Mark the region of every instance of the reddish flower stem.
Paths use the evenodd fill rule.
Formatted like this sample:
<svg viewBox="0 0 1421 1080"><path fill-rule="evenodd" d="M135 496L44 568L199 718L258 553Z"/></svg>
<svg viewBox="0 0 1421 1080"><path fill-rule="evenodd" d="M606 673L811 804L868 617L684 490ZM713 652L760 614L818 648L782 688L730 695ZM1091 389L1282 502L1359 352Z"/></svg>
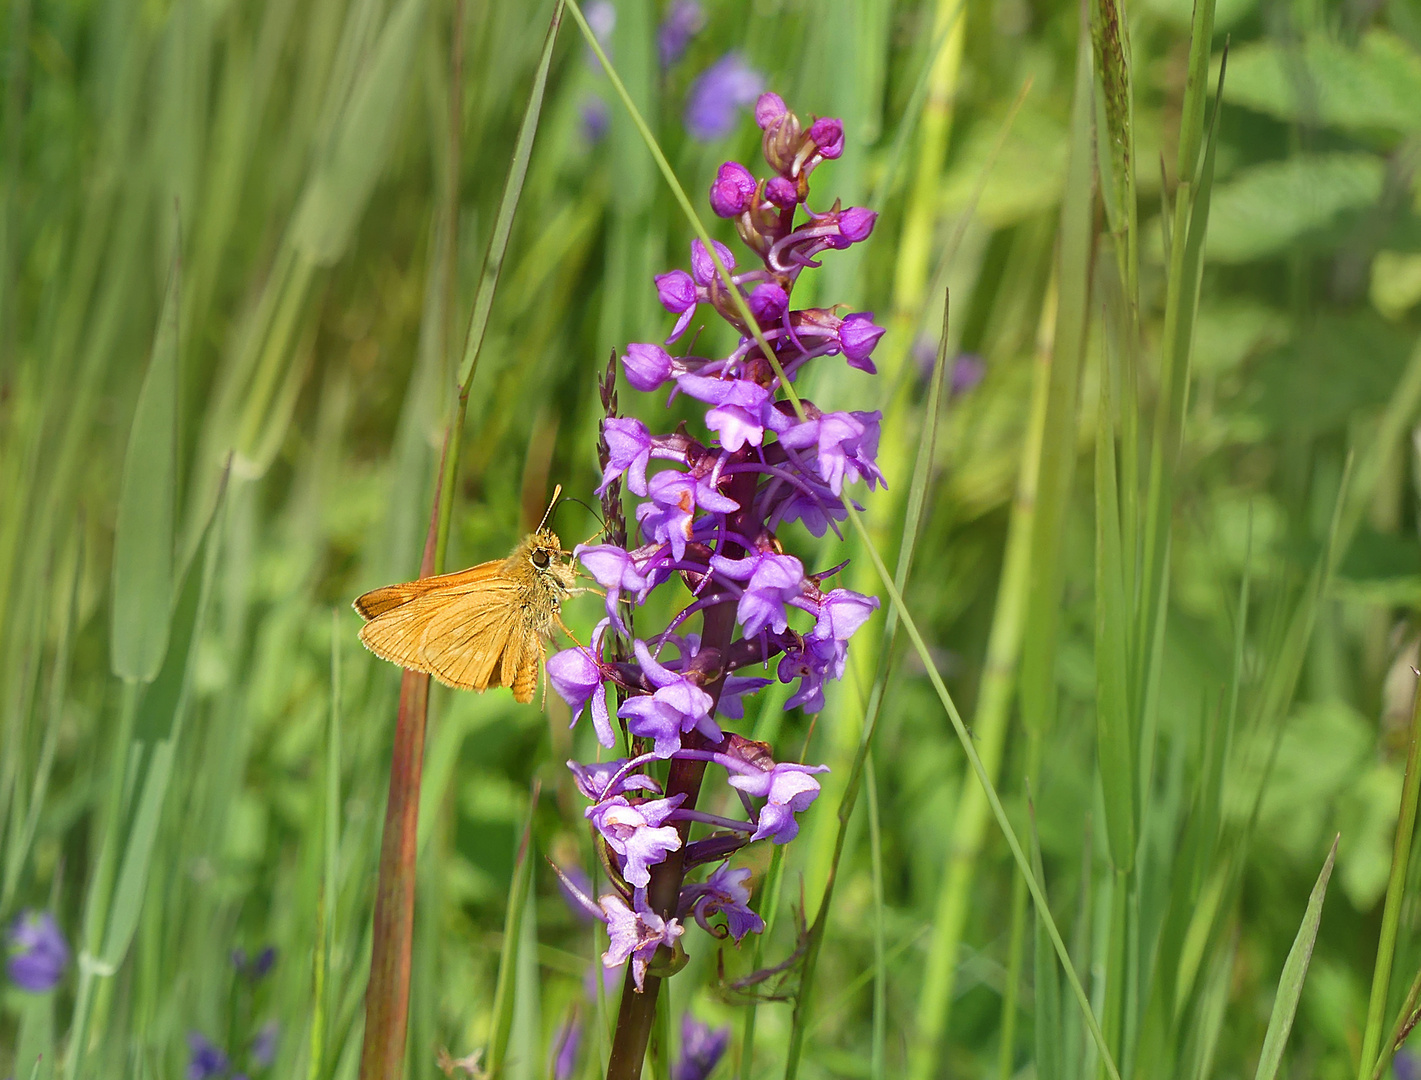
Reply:
<svg viewBox="0 0 1421 1080"><path fill-rule="evenodd" d="M637 993L631 967L628 963L607 1071L607 1080L639 1080L656 1013L656 1004L662 979L648 972L643 990ZM652 869L647 898L650 907L665 918L675 917L685 872L684 861L692 822L683 820L675 823L683 843ZM725 657L736 629L736 602L730 601L709 607L703 612L702 655L711 647ZM687 795L682 807L695 809L707 765L705 761L672 759L666 786L666 796ZM731 517L731 528L740 534L754 536L759 525L748 520L748 509L752 504L757 478L755 473L742 473L735 476L725 493L744 508ZM719 675L704 687L714 702L710 710L713 716L728 672L723 667ZM709 749L714 746L693 730L682 740L688 749ZM743 547L727 543L725 555L733 559L745 556ZM658 959L669 957L670 951L663 946L658 952Z"/></svg>
<svg viewBox="0 0 1421 1080"><path fill-rule="evenodd" d="M427 674L405 670L402 678L396 727L393 740L389 790L379 864L372 932L371 968L366 994L366 1016L359 1080L398 1080L403 1071L407 1035L415 894L418 816L430 678ZM436 491L419 574L422 579L435 573L440 498ZM447 432L438 476L443 474L443 458L449 449Z"/></svg>

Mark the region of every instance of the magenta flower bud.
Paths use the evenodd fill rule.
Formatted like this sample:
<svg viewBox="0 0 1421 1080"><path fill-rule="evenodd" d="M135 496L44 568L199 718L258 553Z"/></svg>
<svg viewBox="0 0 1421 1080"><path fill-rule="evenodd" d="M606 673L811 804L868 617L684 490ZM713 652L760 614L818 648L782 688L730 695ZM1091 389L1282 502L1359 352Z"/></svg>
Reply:
<svg viewBox="0 0 1421 1080"><path fill-rule="evenodd" d="M697 297L695 283L689 274L682 270L676 269L660 275L656 275L654 279L658 294L658 300L666 310L674 314L682 314L693 309L697 302Z"/></svg>
<svg viewBox="0 0 1421 1080"><path fill-rule="evenodd" d="M718 275L714 262L699 239L693 239L691 243L691 259L692 275L696 283L708 286ZM717 241L712 240L712 244L723 265L727 271L733 271L736 265L734 256L729 248Z"/></svg>
<svg viewBox="0 0 1421 1080"><path fill-rule="evenodd" d="M841 156L843 149L843 126L840 120L826 117L817 119L811 126L808 132L808 138L817 146L819 155L826 159L835 159Z"/></svg>
<svg viewBox="0 0 1421 1080"><path fill-rule="evenodd" d="M842 248L863 241L870 235L876 221L877 213L865 208L851 207L841 212L838 219L840 243L833 243L834 248Z"/></svg>
<svg viewBox="0 0 1421 1080"><path fill-rule="evenodd" d="M621 358L623 369L630 385L643 392L652 392L670 377L672 366L672 357L658 345L645 343L632 343L627 346L627 351Z"/></svg>
<svg viewBox="0 0 1421 1080"><path fill-rule="evenodd" d="M796 185L785 177L777 176L770 179L767 183L765 193L767 200L781 209L789 209L797 205L799 201Z"/></svg>
<svg viewBox="0 0 1421 1080"><path fill-rule="evenodd" d="M845 318L839 328L840 343L845 357L850 365L871 374L877 371L870 358L871 354L885 330L872 322L872 312L850 314Z"/></svg>
<svg viewBox="0 0 1421 1080"><path fill-rule="evenodd" d="M756 181L747 168L736 162L730 161L721 165L710 189L709 199L712 210L718 216L724 218L736 217L751 206L756 190Z"/></svg>
<svg viewBox="0 0 1421 1080"><path fill-rule="evenodd" d="M766 92L761 94L756 102L754 112L756 124L763 130L767 130L781 120L788 112L786 105L780 96L773 92Z"/></svg>
<svg viewBox="0 0 1421 1080"><path fill-rule="evenodd" d="M748 305L757 323L762 329L779 324L783 319L789 300L783 288L774 282L762 282L753 290L748 299Z"/></svg>

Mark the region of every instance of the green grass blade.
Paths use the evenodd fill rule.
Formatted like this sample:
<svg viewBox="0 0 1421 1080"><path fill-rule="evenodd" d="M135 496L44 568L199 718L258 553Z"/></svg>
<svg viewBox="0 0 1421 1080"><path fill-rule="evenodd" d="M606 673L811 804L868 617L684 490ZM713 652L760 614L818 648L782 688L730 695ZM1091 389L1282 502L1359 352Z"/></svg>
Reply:
<svg viewBox="0 0 1421 1080"><path fill-rule="evenodd" d="M1038 1080L1061 1080L1064 1076L1062 1056L1065 1044L1060 997L1060 961L1054 952L1046 925L1050 913L1038 909L1036 913L1033 958L1035 1013L1035 1067ZM1028 802L1032 867L1038 882L1045 880L1034 806Z"/></svg>
<svg viewBox="0 0 1421 1080"><path fill-rule="evenodd" d="M167 650L173 591L174 527L177 480L177 434L179 359L180 264L174 259L147 370L135 410L120 489L114 545L112 622L110 632L110 662L114 674L124 679L146 682L157 676Z"/></svg>
<svg viewBox="0 0 1421 1080"><path fill-rule="evenodd" d="M1421 787L1421 689L1414 694L1412 714L1408 735L1408 750L1391 865L1373 974L1371 991L1358 1068L1358 1080L1369 1080L1379 1059L1388 1001L1391 975L1395 960L1398 930L1411 856Z"/></svg>
<svg viewBox="0 0 1421 1080"><path fill-rule="evenodd" d="M145 693L138 718L135 742L143 746L146 762L107 919L101 963L114 970L122 963L137 927L148 888L154 848L157 841L177 748L190 710L199 639L203 632L219 555L220 505L208 526L198 558L190 565L173 618L174 637L161 671Z"/></svg>
<svg viewBox="0 0 1421 1080"><path fill-rule="evenodd" d="M1274 1080L1278 1072L1312 954L1321 919L1323 903L1335 860L1338 842L1335 838L1331 849L1310 896L1303 920L1283 968L1255 1074L1255 1080Z"/></svg>
<svg viewBox="0 0 1421 1080"><path fill-rule="evenodd" d="M522 925L527 909L532 880L533 854L532 830L538 802L539 788L535 782L509 888L502 947L490 1023L490 1034L485 1056L486 1068L490 1075L498 1076L505 1065L514 1025L515 1002L523 940Z"/></svg>

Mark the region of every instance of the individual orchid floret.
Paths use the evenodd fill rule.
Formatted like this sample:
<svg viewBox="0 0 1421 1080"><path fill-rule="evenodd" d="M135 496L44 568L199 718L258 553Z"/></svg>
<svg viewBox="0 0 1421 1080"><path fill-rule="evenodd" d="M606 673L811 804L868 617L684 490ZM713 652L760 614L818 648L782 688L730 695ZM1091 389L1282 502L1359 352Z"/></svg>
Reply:
<svg viewBox="0 0 1421 1080"><path fill-rule="evenodd" d="M627 632L619 610L619 599L625 590L638 595L649 586L648 578L641 572L633 556L623 549L612 545L579 545L574 551L574 555L597 583L606 590L606 611L613 627L623 633Z"/></svg>
<svg viewBox="0 0 1421 1080"><path fill-rule="evenodd" d="M755 104L754 115L757 126L763 130L767 130L776 125L789 114L788 108L782 98L776 93L767 91L759 96Z"/></svg>
<svg viewBox="0 0 1421 1080"><path fill-rule="evenodd" d="M617 759L611 761L584 765L570 760L566 762L581 794L592 802L597 802L633 791L644 790L660 795L660 788L654 778L628 770L628 759Z"/></svg>
<svg viewBox="0 0 1421 1080"><path fill-rule="evenodd" d="M730 937L738 943L749 933L762 933L764 929L763 919L749 908L750 891L746 884L751 874L750 868L729 869L729 863L723 863L707 877L705 882L684 887L681 893L679 914L692 914L701 927L718 938ZM708 921L718 913L726 915L726 926L711 927Z"/></svg>
<svg viewBox="0 0 1421 1080"><path fill-rule="evenodd" d="M739 504L720 493L714 482L707 477L698 477L675 470L666 470L652 477L647 487L650 500L637 508L637 518L649 540L670 545L674 556L678 561L684 558L687 544L691 538L693 521L697 510L723 514L738 510Z"/></svg>
<svg viewBox="0 0 1421 1080"><path fill-rule="evenodd" d="M604 471L601 485L596 492L600 497L616 479L625 473L628 488L632 493L644 497L648 493L646 471L651 458L652 442L650 434L644 423L634 418L610 418L604 422L603 430L608 452L608 463Z"/></svg>
<svg viewBox="0 0 1421 1080"><path fill-rule="evenodd" d="M642 392L654 392L671 377L674 359L662 348L654 344L631 343L622 357L622 367L630 384ZM694 300L689 307L694 311Z"/></svg>
<svg viewBox="0 0 1421 1080"><path fill-rule="evenodd" d="M766 798L766 802L759 812L758 825L750 840L773 839L776 844L786 844L798 835L799 825L794 815L808 808L819 794L820 786L811 774L827 772L828 766L807 766L795 763L777 763L770 771L731 775L729 785L753 797Z"/></svg>
<svg viewBox="0 0 1421 1080"><path fill-rule="evenodd" d="M836 248L844 248L867 239L871 233L876 222L877 212L863 208L851 207L838 214L838 237L830 244Z"/></svg>
<svg viewBox="0 0 1421 1080"><path fill-rule="evenodd" d="M673 343L682 335L694 316L698 302L697 286L690 274L679 269L654 277L659 301L665 310L679 316L671 334L666 340L668 344Z"/></svg>
<svg viewBox="0 0 1421 1080"><path fill-rule="evenodd" d="M610 946L602 957L604 967L615 967L630 960L636 992L642 992L648 966L660 946L674 948L685 927L675 918L665 919L648 907L643 890L634 893L634 906L630 906L619 895L611 894L602 897L599 902L608 927Z"/></svg>
<svg viewBox="0 0 1421 1080"><path fill-rule="evenodd" d="M731 580L746 582L737 604L737 617L747 637L752 637L765 628L782 632L787 626L786 603L798 597L803 590L805 582L803 564L795 557L768 551L760 551L746 558L737 560L715 555L710 560L713 568Z"/></svg>
<svg viewBox="0 0 1421 1080"><path fill-rule="evenodd" d="M709 197L711 208L716 215L723 218L732 218L742 213L752 205L757 189L757 182L748 169L733 160L721 165L711 186Z"/></svg>
<svg viewBox="0 0 1421 1080"><path fill-rule="evenodd" d="M634 644L634 652L644 675L655 688L653 694L633 696L622 704L617 715L627 720L629 732L637 737L654 739L654 756L668 758L681 747L681 736L696 729L716 743L724 737L710 715L715 701L700 687L685 677L665 667L656 661L644 642L637 640Z"/></svg>
<svg viewBox="0 0 1421 1080"><path fill-rule="evenodd" d="M731 51L705 70L688 89L684 118L685 126L693 138L705 142L716 140L728 135L735 129L738 111L756 101L763 88L764 75L750 67L741 52Z"/></svg>
<svg viewBox="0 0 1421 1080"><path fill-rule="evenodd" d="M779 435L781 444L791 450L811 449L815 451L817 472L836 496L842 493L844 482L865 479L872 490L883 477L875 462L881 413L832 412L820 414L794 426Z"/></svg>
<svg viewBox="0 0 1421 1080"><path fill-rule="evenodd" d="M677 385L683 392L714 407L706 413L706 426L719 434L722 447L733 453L747 444L757 446L762 444L766 417L771 401L770 391L755 383L741 379L722 379L689 374L678 377Z"/></svg>
<svg viewBox="0 0 1421 1080"><path fill-rule="evenodd" d="M843 125L840 120L832 118L821 118L814 121L807 133L808 139L815 144L818 155L825 159L835 159L842 155L844 140Z"/></svg>
<svg viewBox="0 0 1421 1080"><path fill-rule="evenodd" d="M756 322L762 330L777 325L783 320L788 308L789 298L785 291L777 282L763 282L756 286L747 299L748 305Z"/></svg>
<svg viewBox="0 0 1421 1080"><path fill-rule="evenodd" d="M796 184L785 177L775 176L767 181L765 189L765 196L768 201L782 210L792 209L802 201Z"/></svg>
<svg viewBox="0 0 1421 1080"><path fill-rule="evenodd" d="M663 824L669 816L687 797L681 794L674 797L631 803L623 796L614 796L596 804L585 811L587 817L613 850L623 858L622 873L628 884L643 889L650 881L650 867L662 861L668 852L681 848L681 837L675 826Z"/></svg>
<svg viewBox="0 0 1421 1080"><path fill-rule="evenodd" d="M606 748L615 744L607 703L605 682L611 675L600 659L601 641L610 623L610 617L601 620L594 629L590 647L577 646L560 651L546 660L547 676L554 689L572 710L574 726L590 701L592 721L599 743Z"/></svg>
<svg viewBox="0 0 1421 1080"><path fill-rule="evenodd" d="M872 312L852 314L844 318L837 332L844 357L851 366L872 374L876 374L876 367L869 358L885 330L873 323Z"/></svg>
<svg viewBox="0 0 1421 1080"><path fill-rule="evenodd" d="M714 261L707 250L699 239L692 239L691 244L691 273L695 282L702 286L710 286L719 276ZM715 253L727 271L735 270L736 261L730 249L718 241L711 241Z"/></svg>

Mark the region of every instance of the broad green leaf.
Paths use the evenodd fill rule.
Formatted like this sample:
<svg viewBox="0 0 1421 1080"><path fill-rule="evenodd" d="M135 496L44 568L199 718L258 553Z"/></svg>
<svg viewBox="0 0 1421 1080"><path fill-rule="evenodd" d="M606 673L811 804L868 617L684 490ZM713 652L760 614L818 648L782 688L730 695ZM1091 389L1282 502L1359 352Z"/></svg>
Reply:
<svg viewBox="0 0 1421 1080"><path fill-rule="evenodd" d="M125 457L115 529L110 657L112 672L125 679L147 682L157 676L167 650L173 590L174 526L177 479L177 421L179 366L179 263L173 262L148 368L140 391Z"/></svg>
<svg viewBox="0 0 1421 1080"><path fill-rule="evenodd" d="M1335 839L1312 892L1300 927L1283 968L1254 1080L1272 1080L1277 1074L1296 1011L1321 920L1323 903L1335 860L1338 843Z"/></svg>
<svg viewBox="0 0 1421 1080"><path fill-rule="evenodd" d="M1385 166L1380 158L1369 154L1340 152L1292 158L1260 165L1234 175L1230 181L1215 185L1206 253L1212 262L1239 263L1278 254L1307 234L1330 226L1344 213L1372 206L1381 196ZM1231 61L1229 75L1232 82L1233 66Z"/></svg>
<svg viewBox="0 0 1421 1080"><path fill-rule="evenodd" d="M1354 129L1380 129L1400 133L1421 129L1421 114L1416 104L1421 98L1421 55L1396 35L1381 29L1370 29L1355 48L1320 35L1311 35L1302 47L1275 38L1246 45L1229 53L1229 101L1291 122L1318 123Z"/></svg>

